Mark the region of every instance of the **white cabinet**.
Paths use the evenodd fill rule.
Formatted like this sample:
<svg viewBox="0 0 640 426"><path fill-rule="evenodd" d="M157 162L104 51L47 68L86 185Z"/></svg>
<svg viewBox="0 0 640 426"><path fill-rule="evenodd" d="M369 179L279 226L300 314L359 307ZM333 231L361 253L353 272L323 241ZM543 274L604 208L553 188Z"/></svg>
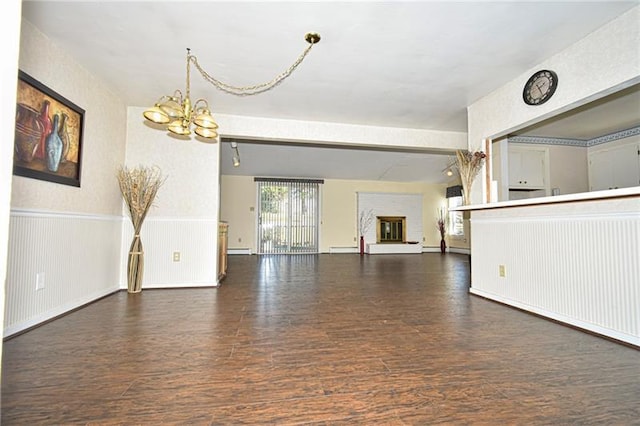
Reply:
<svg viewBox="0 0 640 426"><path fill-rule="evenodd" d="M516 146L509 146L508 150L509 176L508 180L510 189L530 190L545 189L546 185L547 163L548 151L544 148L532 148Z"/></svg>
<svg viewBox="0 0 640 426"><path fill-rule="evenodd" d="M636 143L631 143L610 148L597 150L589 153L589 187L591 191L604 190L640 186L640 144Z"/></svg>

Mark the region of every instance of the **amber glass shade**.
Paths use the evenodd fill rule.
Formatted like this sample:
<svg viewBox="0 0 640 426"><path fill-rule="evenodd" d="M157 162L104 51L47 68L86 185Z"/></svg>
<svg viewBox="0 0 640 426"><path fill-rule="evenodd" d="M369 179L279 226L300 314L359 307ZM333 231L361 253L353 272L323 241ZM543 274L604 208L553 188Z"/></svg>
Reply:
<svg viewBox="0 0 640 426"><path fill-rule="evenodd" d="M197 110L197 114L194 120L194 124L200 127L210 129L217 129L218 127L213 118L209 110L207 109L202 109L198 111Z"/></svg>
<svg viewBox="0 0 640 426"><path fill-rule="evenodd" d="M189 123L184 121L185 120L174 120L167 128L167 130L173 133L178 135L187 136L191 134L191 132L189 128Z"/></svg>
<svg viewBox="0 0 640 426"><path fill-rule="evenodd" d="M198 126L197 128L196 126L195 132L197 135L208 139L217 138L218 134L217 133L214 129L210 129Z"/></svg>
<svg viewBox="0 0 640 426"><path fill-rule="evenodd" d="M160 104L159 108L166 113L168 117L172 119L183 118L184 116L184 111L182 106L178 99L174 97L170 97L168 100Z"/></svg>
<svg viewBox="0 0 640 426"><path fill-rule="evenodd" d="M160 108L157 103L155 106L144 111L143 116L148 120L158 124L166 124L170 122L169 116Z"/></svg>

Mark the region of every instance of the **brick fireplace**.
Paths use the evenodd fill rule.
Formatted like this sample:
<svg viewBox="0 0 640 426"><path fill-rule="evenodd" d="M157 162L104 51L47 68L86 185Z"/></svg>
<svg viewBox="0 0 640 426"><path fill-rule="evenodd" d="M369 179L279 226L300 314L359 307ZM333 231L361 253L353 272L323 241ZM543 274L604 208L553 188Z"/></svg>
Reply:
<svg viewBox="0 0 640 426"><path fill-rule="evenodd" d="M422 215L423 198L422 194L399 193L381 193L357 192L357 198L358 202L357 207L358 216L362 212L370 212L376 219L363 235L365 243L365 251L370 254L399 253L422 253L423 230Z"/></svg>

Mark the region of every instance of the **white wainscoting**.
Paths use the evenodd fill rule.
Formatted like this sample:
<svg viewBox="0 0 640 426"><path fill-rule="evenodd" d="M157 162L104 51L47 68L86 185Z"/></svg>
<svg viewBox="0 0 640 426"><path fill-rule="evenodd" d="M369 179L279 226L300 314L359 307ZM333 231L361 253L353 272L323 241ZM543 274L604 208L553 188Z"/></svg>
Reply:
<svg viewBox="0 0 640 426"><path fill-rule="evenodd" d="M141 235L145 256L144 260L145 264L142 288L169 288L218 286L217 269L217 253L218 223L215 219L207 218L156 218L151 216L146 219L142 228ZM122 263L121 288L126 288L126 257L133 234L130 222L125 222L123 228L122 248L123 252ZM179 252L180 260L174 262L173 257L175 252Z"/></svg>
<svg viewBox="0 0 640 426"><path fill-rule="evenodd" d="M76 214L15 209L11 211L9 236L4 337L10 336L114 292L127 287L126 278L127 254L132 235L132 227L128 218L117 216ZM141 233L145 255L144 264L143 288L217 286L217 221L210 219L184 219L147 217ZM38 275L44 279L44 288L36 291L36 282ZM173 252L180 252L180 262L173 262Z"/></svg>
<svg viewBox="0 0 640 426"><path fill-rule="evenodd" d="M640 346L640 203L637 198L611 201L472 211L472 293L529 311L609 337ZM499 265L505 265L505 277L499 277Z"/></svg>
<svg viewBox="0 0 640 426"><path fill-rule="evenodd" d="M114 216L75 214L22 210L12 210L10 216L6 293L5 317L3 335L7 337L90 302L119 289L120 263L120 239L122 218ZM43 279L44 288L36 291L36 279L39 273Z"/></svg>

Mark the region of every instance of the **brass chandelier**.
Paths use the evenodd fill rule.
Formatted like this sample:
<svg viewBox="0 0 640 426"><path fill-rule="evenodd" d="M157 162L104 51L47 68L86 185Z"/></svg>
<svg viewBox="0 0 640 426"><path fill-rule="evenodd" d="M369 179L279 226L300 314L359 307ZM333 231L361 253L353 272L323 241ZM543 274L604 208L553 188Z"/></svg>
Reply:
<svg viewBox="0 0 640 426"><path fill-rule="evenodd" d="M190 96L190 79L191 63L195 66L205 80L209 82L218 89L227 93L238 96L249 96L265 92L277 86L293 72L308 54L313 46L320 41L320 36L316 33L306 33L305 39L309 45L291 66L272 80L268 82L251 86L239 87L225 83L211 76L200 65L196 57L187 48L186 67L186 89L184 95L180 90L176 90L173 95L166 95L161 97L154 106L144 111L143 116L148 120L157 124L166 125L167 130L176 135L189 137L192 132L208 141L213 139L217 140L218 135L217 131L218 126L213 117L207 101L201 98L192 103Z"/></svg>

